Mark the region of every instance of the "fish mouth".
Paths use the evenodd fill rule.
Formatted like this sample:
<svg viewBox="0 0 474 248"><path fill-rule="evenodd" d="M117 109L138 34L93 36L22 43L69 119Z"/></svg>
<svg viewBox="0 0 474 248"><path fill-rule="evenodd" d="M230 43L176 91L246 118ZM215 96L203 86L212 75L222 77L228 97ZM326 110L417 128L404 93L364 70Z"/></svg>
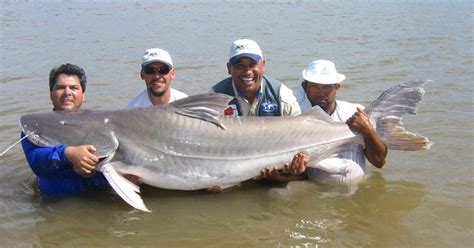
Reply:
<svg viewBox="0 0 474 248"><path fill-rule="evenodd" d="M41 146L45 145L46 143L46 142L38 133L34 131L30 131L23 129L22 128L22 132L25 134L25 138L27 137L30 142L36 145Z"/></svg>
<svg viewBox="0 0 474 248"><path fill-rule="evenodd" d="M21 129L22 133L26 136L23 138L28 138L29 141L34 144L40 146L44 146L48 145L48 141L42 137L40 135L38 131L34 129L34 126L39 124L36 123L31 125L26 124L22 124L21 127Z"/></svg>

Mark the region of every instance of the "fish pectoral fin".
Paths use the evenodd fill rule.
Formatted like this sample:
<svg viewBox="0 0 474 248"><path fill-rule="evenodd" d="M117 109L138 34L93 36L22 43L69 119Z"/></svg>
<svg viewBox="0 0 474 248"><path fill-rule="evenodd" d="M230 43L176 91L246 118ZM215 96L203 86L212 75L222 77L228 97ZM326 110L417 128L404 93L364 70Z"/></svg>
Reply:
<svg viewBox="0 0 474 248"><path fill-rule="evenodd" d="M96 149L96 156L101 157L113 157L119 145L118 139L113 131L107 130L104 128L99 128L94 131L89 133L84 139L82 143L85 144L93 144Z"/></svg>
<svg viewBox="0 0 474 248"><path fill-rule="evenodd" d="M311 118L315 118L315 119L324 121L330 123L338 123L332 119L327 113L318 106L314 106L309 110L301 115L302 116L306 117L308 120L312 120ZM309 116L310 118L308 118Z"/></svg>
<svg viewBox="0 0 474 248"><path fill-rule="evenodd" d="M109 163L101 165L100 169L111 186L120 197L130 205L135 208L142 211L147 212L151 212L145 205L142 199L139 194L139 187L131 182L115 171L114 167Z"/></svg>

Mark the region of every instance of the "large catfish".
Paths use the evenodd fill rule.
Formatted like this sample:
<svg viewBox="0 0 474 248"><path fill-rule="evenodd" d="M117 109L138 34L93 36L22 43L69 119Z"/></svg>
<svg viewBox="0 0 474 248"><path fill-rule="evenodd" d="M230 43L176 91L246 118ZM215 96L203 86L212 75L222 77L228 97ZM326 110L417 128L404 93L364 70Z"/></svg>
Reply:
<svg viewBox="0 0 474 248"><path fill-rule="evenodd" d="M31 142L39 146L54 146L59 144L76 145L91 144L96 147L98 156L104 158L98 166L98 170L103 173L112 187L124 200L137 209L149 212L138 193L139 188L124 178L120 174L132 174L141 177L144 183L165 189L188 190L203 189L218 185L224 188L234 185L258 175L260 170L268 166L282 166L298 152L306 153L312 161L318 161L337 153L341 146L348 143L363 143L361 136L351 131L345 123L335 123L319 107L315 107L308 112L299 116L277 117L224 116L224 111L233 98L219 94L204 94L189 97L164 106L106 111L53 112L23 115L20 120L21 128ZM426 138L406 131L401 125L401 116L406 113L414 114L424 93L422 86L428 81L413 81L388 89L366 109L379 135L390 149L412 150L429 149L431 142ZM337 171L345 168L320 168L329 171Z"/></svg>

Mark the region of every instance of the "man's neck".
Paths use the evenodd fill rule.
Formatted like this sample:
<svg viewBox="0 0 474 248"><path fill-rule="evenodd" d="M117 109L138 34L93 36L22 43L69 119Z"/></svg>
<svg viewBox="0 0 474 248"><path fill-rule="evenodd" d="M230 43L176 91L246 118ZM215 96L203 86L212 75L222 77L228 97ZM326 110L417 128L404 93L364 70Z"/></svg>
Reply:
<svg viewBox="0 0 474 248"><path fill-rule="evenodd" d="M243 94L244 98L251 104L253 104L254 99L255 100L258 93L258 91L256 92L247 92Z"/></svg>
<svg viewBox="0 0 474 248"><path fill-rule="evenodd" d="M256 91L240 92L240 90L236 87L234 85L236 92L237 90L237 94L242 97L246 100L251 104L253 104L253 103L258 96L259 98L259 96L261 89L262 86L260 84L260 86Z"/></svg>
<svg viewBox="0 0 474 248"><path fill-rule="evenodd" d="M171 98L170 90L163 95L161 96L156 96L152 94L148 94L150 100L153 105L163 105L169 103Z"/></svg>
<svg viewBox="0 0 474 248"><path fill-rule="evenodd" d="M336 108L337 105L336 102L335 100L334 103L325 110L327 114L331 116L334 112Z"/></svg>

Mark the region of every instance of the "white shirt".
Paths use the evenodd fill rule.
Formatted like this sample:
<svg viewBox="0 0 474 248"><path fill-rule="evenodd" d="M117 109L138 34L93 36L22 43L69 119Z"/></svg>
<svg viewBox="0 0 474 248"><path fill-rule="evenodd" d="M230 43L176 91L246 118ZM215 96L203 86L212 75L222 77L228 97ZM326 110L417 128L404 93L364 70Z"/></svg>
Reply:
<svg viewBox="0 0 474 248"><path fill-rule="evenodd" d="M149 98L147 90L145 90L141 92L141 93L128 103L127 108L144 107L154 106L153 105ZM188 96L184 93L180 91L170 88L171 92L170 101L168 102L172 102L186 97Z"/></svg>
<svg viewBox="0 0 474 248"><path fill-rule="evenodd" d="M332 173L316 168L309 168L308 177L313 180L322 181L329 181L348 182L364 176L366 172L366 164L364 152L364 146L359 144L345 144L342 148L337 157L325 159L319 162L315 167L324 168L331 168L334 163L339 167L344 164L346 168L345 172L337 173ZM363 105L336 100L336 107L331 117L334 121L345 122L357 111L357 107L364 109ZM297 93L297 99L303 112L307 111L312 107L304 90L300 84Z"/></svg>

